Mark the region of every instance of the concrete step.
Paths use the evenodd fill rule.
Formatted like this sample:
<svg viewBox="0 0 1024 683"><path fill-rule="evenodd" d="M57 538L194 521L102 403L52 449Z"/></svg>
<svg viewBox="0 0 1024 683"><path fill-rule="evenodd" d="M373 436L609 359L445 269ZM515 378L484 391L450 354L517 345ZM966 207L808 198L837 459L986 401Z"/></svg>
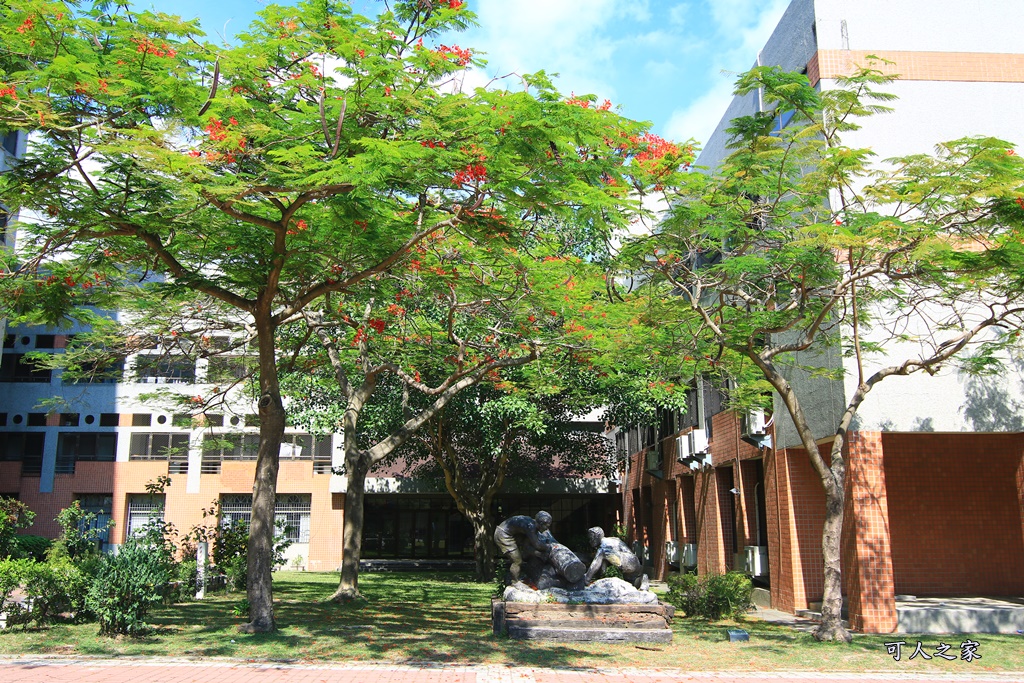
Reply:
<svg viewBox="0 0 1024 683"><path fill-rule="evenodd" d="M811 621L820 622L822 618L821 612L808 609L803 610L797 610L794 614L798 617L811 620ZM844 628L850 629L850 625L848 619L844 619L840 620Z"/></svg>
<svg viewBox="0 0 1024 683"><path fill-rule="evenodd" d="M897 601L897 631L903 633L949 634L967 633L989 633L1018 634L1024 631L1024 601L1020 600L976 597L958 598L919 598Z"/></svg>

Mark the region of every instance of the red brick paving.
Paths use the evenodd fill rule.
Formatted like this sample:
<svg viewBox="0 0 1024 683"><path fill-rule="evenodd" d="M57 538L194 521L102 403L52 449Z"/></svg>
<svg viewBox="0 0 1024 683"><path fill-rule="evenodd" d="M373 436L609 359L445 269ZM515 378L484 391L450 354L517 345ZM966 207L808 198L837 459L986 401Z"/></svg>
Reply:
<svg viewBox="0 0 1024 683"><path fill-rule="evenodd" d="M52 657L37 657L0 657L0 683L542 683L683 683L701 681L712 683L806 683L810 681L858 681L862 683L891 683L895 681L914 681L918 683L946 683L956 681L1024 682L1024 672L996 673L953 671L934 674L807 672L750 673L746 672L692 672L634 669L562 670L492 665L413 665L361 663L316 665L253 664L227 661L125 660L95 660Z"/></svg>

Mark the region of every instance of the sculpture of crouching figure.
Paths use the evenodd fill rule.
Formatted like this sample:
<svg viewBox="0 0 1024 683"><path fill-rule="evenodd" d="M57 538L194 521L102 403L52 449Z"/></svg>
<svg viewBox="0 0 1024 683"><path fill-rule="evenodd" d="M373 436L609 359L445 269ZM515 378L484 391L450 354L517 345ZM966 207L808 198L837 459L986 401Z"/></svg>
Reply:
<svg viewBox="0 0 1024 683"><path fill-rule="evenodd" d="M594 558L586 574L585 578L587 583L591 582L599 573L603 573L606 564L617 567L622 573L624 580L642 590L647 588L648 580L643 571L642 565L637 557L621 539L613 537L605 537L602 527L592 527L587 532L588 541L594 550Z"/></svg>
<svg viewBox="0 0 1024 683"><path fill-rule="evenodd" d="M494 535L495 544L510 563L509 574L513 584L520 581L520 576L525 554L526 558L536 555L547 559L551 548L550 542L542 536L550 527L552 520L551 514L541 510L533 518L523 515L517 515L507 519L496 527Z"/></svg>

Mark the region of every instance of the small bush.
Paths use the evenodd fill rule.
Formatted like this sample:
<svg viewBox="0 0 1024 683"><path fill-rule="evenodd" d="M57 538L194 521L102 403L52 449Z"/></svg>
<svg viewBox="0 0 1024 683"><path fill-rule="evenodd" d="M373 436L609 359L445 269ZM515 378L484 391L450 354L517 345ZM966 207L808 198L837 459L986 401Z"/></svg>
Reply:
<svg viewBox="0 0 1024 683"><path fill-rule="evenodd" d="M726 617L737 617L743 615L751 606L752 583L746 575L738 572L730 572L726 574L684 574L670 576L668 581L669 587L667 601L682 610L686 616L716 620Z"/></svg>
<svg viewBox="0 0 1024 683"><path fill-rule="evenodd" d="M79 501L73 501L71 505L64 509L57 515L56 520L61 528L61 533L53 543L49 551L49 558L54 559L67 558L74 562L99 555L99 540L113 524L110 520L106 525L97 525L98 514L86 511L81 508Z"/></svg>
<svg viewBox="0 0 1024 683"><path fill-rule="evenodd" d="M0 561L0 611L8 612L8 623L12 625L34 623L38 625L44 625L52 622L66 612L80 618L86 612L85 601L91 578L78 567L67 560L48 562L39 562L27 559ZM23 603L15 604L11 602L12 593L20 587L26 597Z"/></svg>
<svg viewBox="0 0 1024 683"><path fill-rule="evenodd" d="M172 575L173 566L167 553L160 547L147 542L144 538L131 538L121 546L117 554L105 556L87 597L87 605L99 621L101 633L109 635L119 634L138 635L147 629L145 620L150 610L162 601L162 591Z"/></svg>
<svg viewBox="0 0 1024 683"><path fill-rule="evenodd" d="M12 498L0 496L0 560L17 555L19 550L16 540L18 530L31 526L36 514L27 508L26 504Z"/></svg>
<svg viewBox="0 0 1024 683"><path fill-rule="evenodd" d="M35 535L23 535L15 537L15 543L18 550L15 554L26 558L41 561L45 560L48 549L52 546L52 541L44 537Z"/></svg>
<svg viewBox="0 0 1024 683"><path fill-rule="evenodd" d="M250 604L247 598L243 598L232 606L232 615L238 617L248 617L250 609Z"/></svg>

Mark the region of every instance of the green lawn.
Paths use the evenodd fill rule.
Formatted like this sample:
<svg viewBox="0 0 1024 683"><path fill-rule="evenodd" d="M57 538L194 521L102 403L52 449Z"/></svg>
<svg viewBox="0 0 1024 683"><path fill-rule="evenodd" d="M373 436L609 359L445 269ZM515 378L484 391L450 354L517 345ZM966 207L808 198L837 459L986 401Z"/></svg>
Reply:
<svg viewBox="0 0 1024 683"><path fill-rule="evenodd" d="M751 634L748 643L729 643L725 632L735 622L709 623L676 618L673 644L661 646L561 644L515 641L490 634L490 585L476 584L459 574L362 574L359 584L368 601L344 606L323 602L336 585L337 574L281 572L274 575L279 629L275 634L242 635L235 630L244 619L231 614L241 595L218 593L204 601L180 604L160 609L153 616L154 629L147 637L136 639L100 637L95 624L57 625L46 629L0 632L0 654L35 654L46 653L109 656L146 656L229 657L250 660L302 662L345 660L433 661L463 663L502 663L549 667L628 666L692 669L766 670L795 669L960 673L1024 669L1024 636L975 635L982 658L975 662L907 659L920 639L930 655L941 640L952 645L950 653L959 656L961 643L968 636L856 636L852 645L816 644L808 635L750 620L741 623ZM896 639L909 642L899 663L886 654L884 643Z"/></svg>

